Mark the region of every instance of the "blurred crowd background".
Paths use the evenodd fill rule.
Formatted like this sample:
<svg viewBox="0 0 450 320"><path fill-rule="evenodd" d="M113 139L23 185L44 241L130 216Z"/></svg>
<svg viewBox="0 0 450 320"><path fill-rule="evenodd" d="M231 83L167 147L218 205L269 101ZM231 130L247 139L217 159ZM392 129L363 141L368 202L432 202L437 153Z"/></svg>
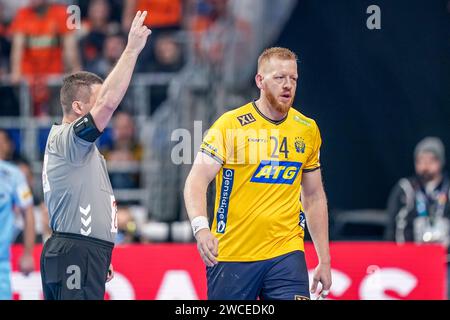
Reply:
<svg viewBox="0 0 450 320"><path fill-rule="evenodd" d="M137 9L150 11L145 23L152 29L151 40L140 57L132 83L118 111L98 142L99 148L107 159L111 180L119 206L117 243L146 242L191 242L193 237L183 204L182 189L190 164L177 164L172 161L174 146L180 142L172 133L181 128L191 132L190 150L184 150L183 157L192 160L200 143L202 132L194 134L194 121L200 121L203 132L223 112L242 105L259 96L253 80L258 55L266 47L277 45L289 47L299 55L300 78L295 107L318 122L324 140L321 154L325 187L329 198L331 240L380 240L401 241L409 217L424 214L419 210L423 204L429 217L442 209L442 217L450 217L448 181L445 164L445 147L450 146L450 4L447 0L425 1L376 1L381 9L381 30L369 30L366 25L368 1L256 0L83 0L75 1L24 0L0 0L0 158L16 162L26 174L35 198L36 228L39 242L50 236L41 185L42 159L47 136L52 124L61 120L59 91L63 75L79 70L87 70L106 77L126 46L128 29ZM438 240L448 243L448 229L443 218L442 236ZM426 230L415 238L413 232L402 241L423 240ZM21 241L22 220L17 216L17 242ZM209 213L213 214L213 186L209 193ZM68 19L79 10L80 18ZM423 153L431 157L424 160Z"/></svg>

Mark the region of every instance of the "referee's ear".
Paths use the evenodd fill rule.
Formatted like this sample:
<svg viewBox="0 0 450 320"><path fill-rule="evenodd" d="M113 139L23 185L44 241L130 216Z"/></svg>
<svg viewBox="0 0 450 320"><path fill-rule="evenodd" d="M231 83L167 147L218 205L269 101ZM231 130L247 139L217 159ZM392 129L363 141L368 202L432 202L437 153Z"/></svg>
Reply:
<svg viewBox="0 0 450 320"><path fill-rule="evenodd" d="M83 105L81 101L73 101L72 104L72 109L74 113L78 116L80 116L84 115L83 108L84 110Z"/></svg>

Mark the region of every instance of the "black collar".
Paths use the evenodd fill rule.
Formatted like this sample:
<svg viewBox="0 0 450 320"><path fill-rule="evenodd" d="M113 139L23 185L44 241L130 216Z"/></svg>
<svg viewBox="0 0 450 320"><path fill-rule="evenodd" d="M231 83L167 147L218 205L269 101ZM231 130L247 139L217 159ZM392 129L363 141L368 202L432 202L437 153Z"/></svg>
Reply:
<svg viewBox="0 0 450 320"><path fill-rule="evenodd" d="M253 106L260 116L262 117L269 122L273 124L278 125L284 122L287 118L289 114L289 111L288 113L283 119L276 121L277 120L273 120L264 115L258 108L256 104L256 100L253 100L252 103Z"/></svg>

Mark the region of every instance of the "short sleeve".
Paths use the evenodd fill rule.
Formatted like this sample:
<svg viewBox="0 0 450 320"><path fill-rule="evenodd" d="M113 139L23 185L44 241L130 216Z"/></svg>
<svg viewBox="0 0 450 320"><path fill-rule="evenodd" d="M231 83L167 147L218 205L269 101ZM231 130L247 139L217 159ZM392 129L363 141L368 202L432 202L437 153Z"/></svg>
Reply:
<svg viewBox="0 0 450 320"><path fill-rule="evenodd" d="M226 161L227 150L226 143L226 131L228 127L228 122L226 117L223 114L211 127L208 131L200 147L200 151L208 155L221 164L224 164Z"/></svg>
<svg viewBox="0 0 450 320"><path fill-rule="evenodd" d="M316 123L315 126L315 132L313 135L313 146L312 151L308 158L303 170L305 172L309 172L314 171L320 168L321 167L320 160L320 150L322 142L321 137L320 131Z"/></svg>
<svg viewBox="0 0 450 320"><path fill-rule="evenodd" d="M18 169L17 168L15 175L15 181L14 200L14 204L19 207L23 209L24 209L33 204L33 199L32 194L25 177L23 173Z"/></svg>

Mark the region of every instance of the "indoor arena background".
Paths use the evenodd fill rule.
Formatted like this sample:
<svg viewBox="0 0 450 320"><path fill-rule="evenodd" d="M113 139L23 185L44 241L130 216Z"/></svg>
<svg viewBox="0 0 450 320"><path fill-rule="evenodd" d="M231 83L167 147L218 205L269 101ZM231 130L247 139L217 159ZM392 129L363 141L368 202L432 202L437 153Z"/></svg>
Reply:
<svg viewBox="0 0 450 320"><path fill-rule="evenodd" d="M198 255L183 202L182 191L187 174L204 132L219 115L258 97L254 82L257 57L268 46L285 46L299 55L299 81L294 108L317 121L322 135L321 161L329 208L333 284L329 299L447 299L447 249L441 244L399 244L385 235L389 219L387 208L391 190L400 178L414 175L414 147L426 136L439 137L449 152L450 146L450 2L446 0L373 1L299 0L169 0L178 3L182 14L161 15L151 27L153 34L139 62L130 87L116 117L99 141L99 148L107 158L111 180L119 207L119 233L113 259L117 277L107 285L107 299L206 299L205 268ZM35 199L37 242L42 243L49 235L41 187L42 159L47 136L52 123L61 121L58 92L63 74L78 68L106 75L117 60L126 43L124 0L91 1L56 1L72 7L70 13L81 13L81 21L75 30L79 65L71 60L64 66L66 71L58 75L24 77L15 80L11 68L11 40L14 35L10 28L18 8L28 1L4 1L0 2L0 129L0 147L6 149L9 160L24 164ZM26 276L17 271L17 258L22 249L22 221L18 215L16 223L12 282L15 299L42 299L39 271ZM191 148L182 152L184 163L173 163L173 153L184 131L189 133ZM312 268L317 260L312 244L308 242L306 248L308 266ZM118 152L115 146L122 142L129 148ZM41 245L37 245L35 255L38 262Z"/></svg>

